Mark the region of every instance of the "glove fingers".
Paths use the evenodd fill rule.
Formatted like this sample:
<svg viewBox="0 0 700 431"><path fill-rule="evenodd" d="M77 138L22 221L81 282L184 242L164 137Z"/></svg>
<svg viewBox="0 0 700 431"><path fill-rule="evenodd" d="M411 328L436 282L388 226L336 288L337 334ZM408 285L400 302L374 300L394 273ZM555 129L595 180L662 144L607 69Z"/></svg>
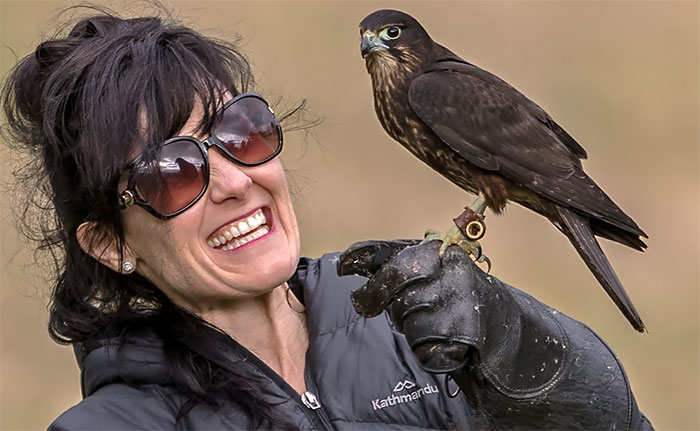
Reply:
<svg viewBox="0 0 700 431"><path fill-rule="evenodd" d="M478 346L484 342L480 339L481 311L475 301L461 298L458 303L437 303L433 306L416 306L403 316L403 320L394 320L397 327L405 336L412 349L429 340L457 341ZM454 301L450 298L445 298L444 301Z"/></svg>
<svg viewBox="0 0 700 431"><path fill-rule="evenodd" d="M440 276L426 285L415 284L403 290L391 306L392 318L399 329L404 333L409 344L426 370L434 372L449 372L463 366L470 346L478 348L484 343L480 335L483 309L482 298L477 279L480 270L462 250L456 247L449 247L443 255Z"/></svg>
<svg viewBox="0 0 700 431"><path fill-rule="evenodd" d="M480 293L475 282L475 271L479 270L466 253L457 247L449 247L443 255L440 275L428 283L411 284L402 291L391 305L390 310L392 320L399 330L405 334L411 345L422 342L419 334L430 334L446 339L455 339L456 334L465 334L467 340L477 339L480 320ZM473 332L466 334L467 328L473 328Z"/></svg>
<svg viewBox="0 0 700 431"><path fill-rule="evenodd" d="M400 332L404 332L404 321L412 314L421 312L423 310L433 311L442 300L441 296L442 292L441 285L437 280L432 282L414 283L402 290L395 298L388 309L392 321Z"/></svg>
<svg viewBox="0 0 700 431"><path fill-rule="evenodd" d="M470 346L479 346L477 320L474 310L462 310L463 307L451 307L447 306L434 309L416 307L416 311L408 315L403 322L402 332L405 334L407 341L426 371L441 373L450 372L463 366L467 360L466 355Z"/></svg>
<svg viewBox="0 0 700 431"><path fill-rule="evenodd" d="M415 347L413 351L425 370L435 373L446 373L459 369L465 365L468 360L467 354L469 350L469 346L463 343L455 342L435 341L437 342L425 342Z"/></svg>
<svg viewBox="0 0 700 431"><path fill-rule="evenodd" d="M352 302L355 309L359 314L365 317L373 317L381 313L403 289L408 284L431 279L440 268L440 258L438 254L440 243L435 241L427 244L405 248L396 255L392 257L378 269L374 276L370 278L365 286L352 293Z"/></svg>
<svg viewBox="0 0 700 431"><path fill-rule="evenodd" d="M471 277L476 271L483 273L483 272L474 262L466 252L456 245L452 245L445 250L442 259L442 265L446 268L457 268L462 270L465 274L469 274Z"/></svg>
<svg viewBox="0 0 700 431"><path fill-rule="evenodd" d="M371 277L378 269L382 265L391 257L407 247L418 244L419 240L396 240L392 241L368 241L358 242L353 244L339 256L337 267L337 272L339 276L356 275Z"/></svg>

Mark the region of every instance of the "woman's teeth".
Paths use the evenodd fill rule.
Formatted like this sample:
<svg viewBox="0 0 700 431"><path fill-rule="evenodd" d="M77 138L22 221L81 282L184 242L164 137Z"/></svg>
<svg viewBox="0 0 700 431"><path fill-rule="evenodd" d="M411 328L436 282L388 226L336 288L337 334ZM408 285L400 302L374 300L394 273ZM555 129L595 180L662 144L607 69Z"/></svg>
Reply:
<svg viewBox="0 0 700 431"><path fill-rule="evenodd" d="M232 250L243 245L248 242L258 238L269 233L269 229L267 226L263 226L247 235L227 243L219 248L222 250Z"/></svg>
<svg viewBox="0 0 700 431"><path fill-rule="evenodd" d="M208 245L213 248L218 248L222 250L232 250L248 242L258 238L270 232L269 227L265 225L267 219L261 209L250 216L244 219L234 222L225 229L207 241Z"/></svg>

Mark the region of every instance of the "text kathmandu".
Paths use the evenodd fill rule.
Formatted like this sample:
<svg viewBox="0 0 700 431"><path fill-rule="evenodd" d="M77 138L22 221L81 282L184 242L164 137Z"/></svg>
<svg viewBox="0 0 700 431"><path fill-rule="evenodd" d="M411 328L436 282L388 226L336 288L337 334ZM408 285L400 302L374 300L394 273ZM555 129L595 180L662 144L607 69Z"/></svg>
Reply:
<svg viewBox="0 0 700 431"><path fill-rule="evenodd" d="M386 407L413 401L420 399L423 395L434 394L438 394L438 387L428 384L424 387L422 387L414 391L403 394L392 394L385 398L378 398L372 401L372 406L375 411Z"/></svg>

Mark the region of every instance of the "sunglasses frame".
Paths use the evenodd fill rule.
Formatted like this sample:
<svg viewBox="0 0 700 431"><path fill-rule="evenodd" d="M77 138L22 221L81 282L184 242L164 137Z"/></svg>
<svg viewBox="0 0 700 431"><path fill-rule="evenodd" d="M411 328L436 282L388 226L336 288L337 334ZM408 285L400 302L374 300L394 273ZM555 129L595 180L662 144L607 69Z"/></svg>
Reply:
<svg viewBox="0 0 700 431"><path fill-rule="evenodd" d="M224 156L235 164L247 167L259 166L273 159L280 154L283 146L283 139L281 125L266 100L258 94L253 92L246 92L234 97L223 105L216 114L217 119L228 107L245 98L256 98L263 102L272 115L278 134L278 144L276 149L271 155L260 161L253 163L244 162L236 158L225 148L223 143L212 134L206 139L201 141L191 136L176 136L168 139L161 144L160 149L174 142L186 140L195 144L202 155L204 163L202 172L204 184L199 194L186 206L172 213L166 214L161 213L139 195L136 189L133 178L133 171L130 173L126 189L120 193L119 200L120 208L123 210L133 205L140 206L154 216L162 220L170 219L182 213L197 203L206 192L210 181L210 167L208 150L213 147L217 147ZM126 167L129 171L140 162L142 156L138 156Z"/></svg>

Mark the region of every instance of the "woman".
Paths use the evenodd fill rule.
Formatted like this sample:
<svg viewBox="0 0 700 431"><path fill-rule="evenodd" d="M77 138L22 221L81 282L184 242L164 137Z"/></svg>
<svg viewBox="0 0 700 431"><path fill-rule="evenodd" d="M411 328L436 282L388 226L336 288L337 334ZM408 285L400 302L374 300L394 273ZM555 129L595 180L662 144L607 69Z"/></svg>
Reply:
<svg viewBox="0 0 700 431"><path fill-rule="evenodd" d="M479 270L461 250L451 247L440 258L437 244L406 241L358 243L341 255L333 254L314 260L299 257L299 233L279 155L283 140L279 123L261 95L247 92L252 80L248 64L233 46L203 37L189 28L154 18L123 19L103 13L79 21L66 36L45 41L16 67L2 90L10 134L34 156L55 210L55 229L45 229L43 245L63 252L51 303L50 333L57 342L73 343L81 370L84 400L51 423L50 429L335 429L604 428L652 428L638 410L623 371L615 356L589 329ZM389 310L390 319L361 317L352 306L367 317Z"/></svg>

